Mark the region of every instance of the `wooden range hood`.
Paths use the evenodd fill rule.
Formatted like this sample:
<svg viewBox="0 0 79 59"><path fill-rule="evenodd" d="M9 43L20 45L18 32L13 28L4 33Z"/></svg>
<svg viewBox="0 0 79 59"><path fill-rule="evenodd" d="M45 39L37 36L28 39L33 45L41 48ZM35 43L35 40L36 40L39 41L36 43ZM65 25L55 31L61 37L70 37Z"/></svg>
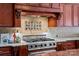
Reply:
<svg viewBox="0 0 79 59"><path fill-rule="evenodd" d="M58 8L59 9L54 8L50 8L38 7L31 6L23 5L15 4L15 9L17 10L21 10L21 15L35 15L46 16L50 17L51 16L56 16L57 19L61 13L60 9Z"/></svg>

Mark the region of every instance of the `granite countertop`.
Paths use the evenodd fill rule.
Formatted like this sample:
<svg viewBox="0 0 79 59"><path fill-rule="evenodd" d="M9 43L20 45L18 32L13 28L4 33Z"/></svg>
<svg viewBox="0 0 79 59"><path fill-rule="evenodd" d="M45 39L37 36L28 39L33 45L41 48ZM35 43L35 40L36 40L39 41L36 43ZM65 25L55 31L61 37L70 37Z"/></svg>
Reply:
<svg viewBox="0 0 79 59"><path fill-rule="evenodd" d="M63 42L73 40L79 40L79 37L66 37L60 38L62 37L55 37L57 38L53 38L51 39L55 39L56 42ZM0 47L7 46L11 46L13 47L18 46L30 44L25 42L26 41L21 41L21 43L17 43L7 44L0 44Z"/></svg>
<svg viewBox="0 0 79 59"><path fill-rule="evenodd" d="M15 47L16 46L27 45L27 43L23 41L19 43L18 43L6 44L8 43L4 44L0 44L0 47L10 46Z"/></svg>
<svg viewBox="0 0 79 59"><path fill-rule="evenodd" d="M55 42L61 42L73 40L79 40L79 37L65 37L61 38L53 38L57 41Z"/></svg>

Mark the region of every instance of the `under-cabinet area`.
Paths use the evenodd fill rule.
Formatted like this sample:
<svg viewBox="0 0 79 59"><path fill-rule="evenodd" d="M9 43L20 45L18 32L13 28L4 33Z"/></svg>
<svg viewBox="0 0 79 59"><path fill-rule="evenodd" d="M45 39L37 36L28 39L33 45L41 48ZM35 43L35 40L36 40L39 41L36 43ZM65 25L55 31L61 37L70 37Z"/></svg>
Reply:
<svg viewBox="0 0 79 59"><path fill-rule="evenodd" d="M79 55L79 16L78 18L79 13L78 8L79 10L79 4L73 3L0 3L0 56L48 56L46 55L51 56L66 56L71 55L75 56Z"/></svg>

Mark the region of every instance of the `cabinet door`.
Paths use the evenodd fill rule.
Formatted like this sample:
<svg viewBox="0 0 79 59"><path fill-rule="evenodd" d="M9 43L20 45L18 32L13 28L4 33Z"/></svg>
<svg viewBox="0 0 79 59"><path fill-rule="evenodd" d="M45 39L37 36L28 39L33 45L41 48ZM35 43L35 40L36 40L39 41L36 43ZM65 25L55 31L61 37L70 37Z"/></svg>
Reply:
<svg viewBox="0 0 79 59"><path fill-rule="evenodd" d="M73 20L72 15L73 15L72 12L72 5L71 4L68 4L64 5L64 26L73 26L73 21L72 18Z"/></svg>
<svg viewBox="0 0 79 59"><path fill-rule="evenodd" d="M0 4L0 26L13 26L13 4L9 4L8 3L4 4Z"/></svg>
<svg viewBox="0 0 79 59"><path fill-rule="evenodd" d="M20 46L19 49L19 53L18 51L19 55L20 56L27 56L28 54L28 47L26 46Z"/></svg>
<svg viewBox="0 0 79 59"><path fill-rule="evenodd" d="M77 26L78 28L79 24L79 5L74 5L74 11L73 9L74 15L74 26Z"/></svg>

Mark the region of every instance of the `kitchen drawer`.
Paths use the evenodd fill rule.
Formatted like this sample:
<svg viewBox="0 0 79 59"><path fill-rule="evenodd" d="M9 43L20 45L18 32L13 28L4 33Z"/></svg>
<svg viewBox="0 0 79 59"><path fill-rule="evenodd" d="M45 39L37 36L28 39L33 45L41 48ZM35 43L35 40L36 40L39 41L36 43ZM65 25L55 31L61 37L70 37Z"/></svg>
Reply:
<svg viewBox="0 0 79 59"><path fill-rule="evenodd" d="M5 51L10 51L12 49L9 47L2 47L1 46L0 51L7 52Z"/></svg>
<svg viewBox="0 0 79 59"><path fill-rule="evenodd" d="M11 52L9 51L5 51L7 52L0 51L0 56L11 56Z"/></svg>
<svg viewBox="0 0 79 59"><path fill-rule="evenodd" d="M7 56L11 55L11 48L9 47L0 47L0 56Z"/></svg>
<svg viewBox="0 0 79 59"><path fill-rule="evenodd" d="M75 41L68 41L66 42L58 42L57 45L57 51L66 50L71 49L75 49L76 47Z"/></svg>
<svg viewBox="0 0 79 59"><path fill-rule="evenodd" d="M69 49L75 49L75 41L69 41L64 43L63 42L63 46L66 50Z"/></svg>

